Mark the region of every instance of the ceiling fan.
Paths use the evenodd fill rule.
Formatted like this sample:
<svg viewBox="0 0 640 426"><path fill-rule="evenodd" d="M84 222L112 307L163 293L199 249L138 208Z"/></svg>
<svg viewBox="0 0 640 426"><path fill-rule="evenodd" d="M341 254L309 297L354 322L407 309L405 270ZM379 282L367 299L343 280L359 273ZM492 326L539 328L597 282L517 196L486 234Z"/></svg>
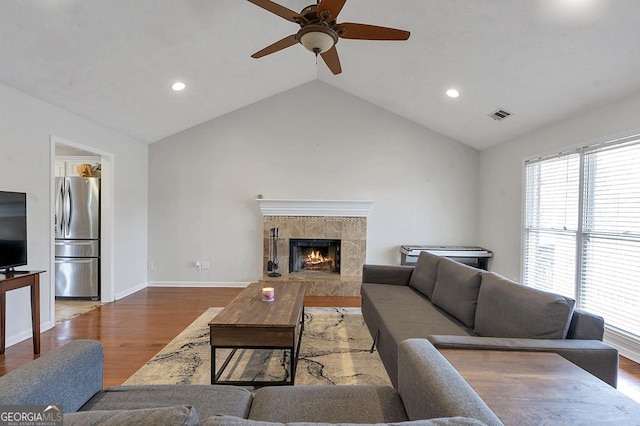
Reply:
<svg viewBox="0 0 640 426"><path fill-rule="evenodd" d="M410 35L409 31L358 23L337 23L336 20L347 0L318 0L317 4L307 6L299 13L273 2L269 0L247 0L252 3L283 18L299 25L300 29L297 33L286 37L251 55L252 58L259 58L300 43L308 50L320 56L334 75L342 71L336 47L339 38L348 39L373 40L407 40Z"/></svg>

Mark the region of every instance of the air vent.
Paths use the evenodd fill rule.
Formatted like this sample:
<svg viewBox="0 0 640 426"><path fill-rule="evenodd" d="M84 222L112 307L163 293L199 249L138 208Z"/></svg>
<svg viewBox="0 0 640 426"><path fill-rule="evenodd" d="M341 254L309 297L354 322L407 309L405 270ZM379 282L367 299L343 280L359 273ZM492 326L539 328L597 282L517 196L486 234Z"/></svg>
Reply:
<svg viewBox="0 0 640 426"><path fill-rule="evenodd" d="M495 120L502 120L512 115L512 113L502 109L500 109L488 115L490 117Z"/></svg>

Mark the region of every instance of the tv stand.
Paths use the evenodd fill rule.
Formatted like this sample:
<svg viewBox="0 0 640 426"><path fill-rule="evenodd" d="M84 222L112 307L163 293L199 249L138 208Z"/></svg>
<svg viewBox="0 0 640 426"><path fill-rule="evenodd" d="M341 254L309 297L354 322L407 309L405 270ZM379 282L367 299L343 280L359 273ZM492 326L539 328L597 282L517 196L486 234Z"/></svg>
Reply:
<svg viewBox="0 0 640 426"><path fill-rule="evenodd" d="M26 287L30 287L31 293L31 310L34 354L40 354L40 306L39 277L44 271L17 271L6 271L0 274L0 354L4 354L5 348L6 312L6 292L20 288Z"/></svg>

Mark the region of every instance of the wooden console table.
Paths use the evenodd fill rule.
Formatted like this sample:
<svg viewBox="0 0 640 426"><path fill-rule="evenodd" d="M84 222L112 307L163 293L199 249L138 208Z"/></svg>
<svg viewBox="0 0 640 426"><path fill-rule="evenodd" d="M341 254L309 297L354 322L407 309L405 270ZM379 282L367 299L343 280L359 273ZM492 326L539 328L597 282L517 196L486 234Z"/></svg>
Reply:
<svg viewBox="0 0 640 426"><path fill-rule="evenodd" d="M25 287L30 287L31 295L31 310L34 354L40 354L40 305L39 282L39 275L45 271L16 271L9 273L0 273L0 354L4 354L5 348L6 308L6 292Z"/></svg>

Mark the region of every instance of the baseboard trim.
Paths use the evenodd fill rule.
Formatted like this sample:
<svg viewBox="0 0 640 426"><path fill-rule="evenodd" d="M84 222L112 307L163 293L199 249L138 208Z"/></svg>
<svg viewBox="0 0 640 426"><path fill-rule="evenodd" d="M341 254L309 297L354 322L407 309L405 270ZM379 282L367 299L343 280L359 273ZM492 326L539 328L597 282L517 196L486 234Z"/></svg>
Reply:
<svg viewBox="0 0 640 426"><path fill-rule="evenodd" d="M55 323L51 322L52 321L48 321L45 323L41 324L41 334L44 332L49 330L55 327Z"/></svg>
<svg viewBox="0 0 640 426"><path fill-rule="evenodd" d="M128 289L115 295L115 300L119 300L130 295L139 291L147 287L147 283L143 283L139 285Z"/></svg>
<svg viewBox="0 0 640 426"><path fill-rule="evenodd" d="M33 338L33 332L30 326L27 330L11 336L6 336L5 345L5 349L21 342ZM41 334L46 331L51 329L55 326L50 321L45 322L40 324L40 330Z"/></svg>
<svg viewBox="0 0 640 426"><path fill-rule="evenodd" d="M203 287L201 288L210 287L232 287L243 288L248 286L251 282L196 282L174 281L151 281L147 283L149 287Z"/></svg>
<svg viewBox="0 0 640 426"><path fill-rule="evenodd" d="M33 334L30 326L29 329L26 330L17 334L10 336L6 336L5 345L5 349L16 344L28 339L31 339Z"/></svg>
<svg viewBox="0 0 640 426"><path fill-rule="evenodd" d="M613 330L605 328L604 338L604 342L613 346L619 351L620 355L637 363L640 363L640 348L637 341L628 337L623 334Z"/></svg>

